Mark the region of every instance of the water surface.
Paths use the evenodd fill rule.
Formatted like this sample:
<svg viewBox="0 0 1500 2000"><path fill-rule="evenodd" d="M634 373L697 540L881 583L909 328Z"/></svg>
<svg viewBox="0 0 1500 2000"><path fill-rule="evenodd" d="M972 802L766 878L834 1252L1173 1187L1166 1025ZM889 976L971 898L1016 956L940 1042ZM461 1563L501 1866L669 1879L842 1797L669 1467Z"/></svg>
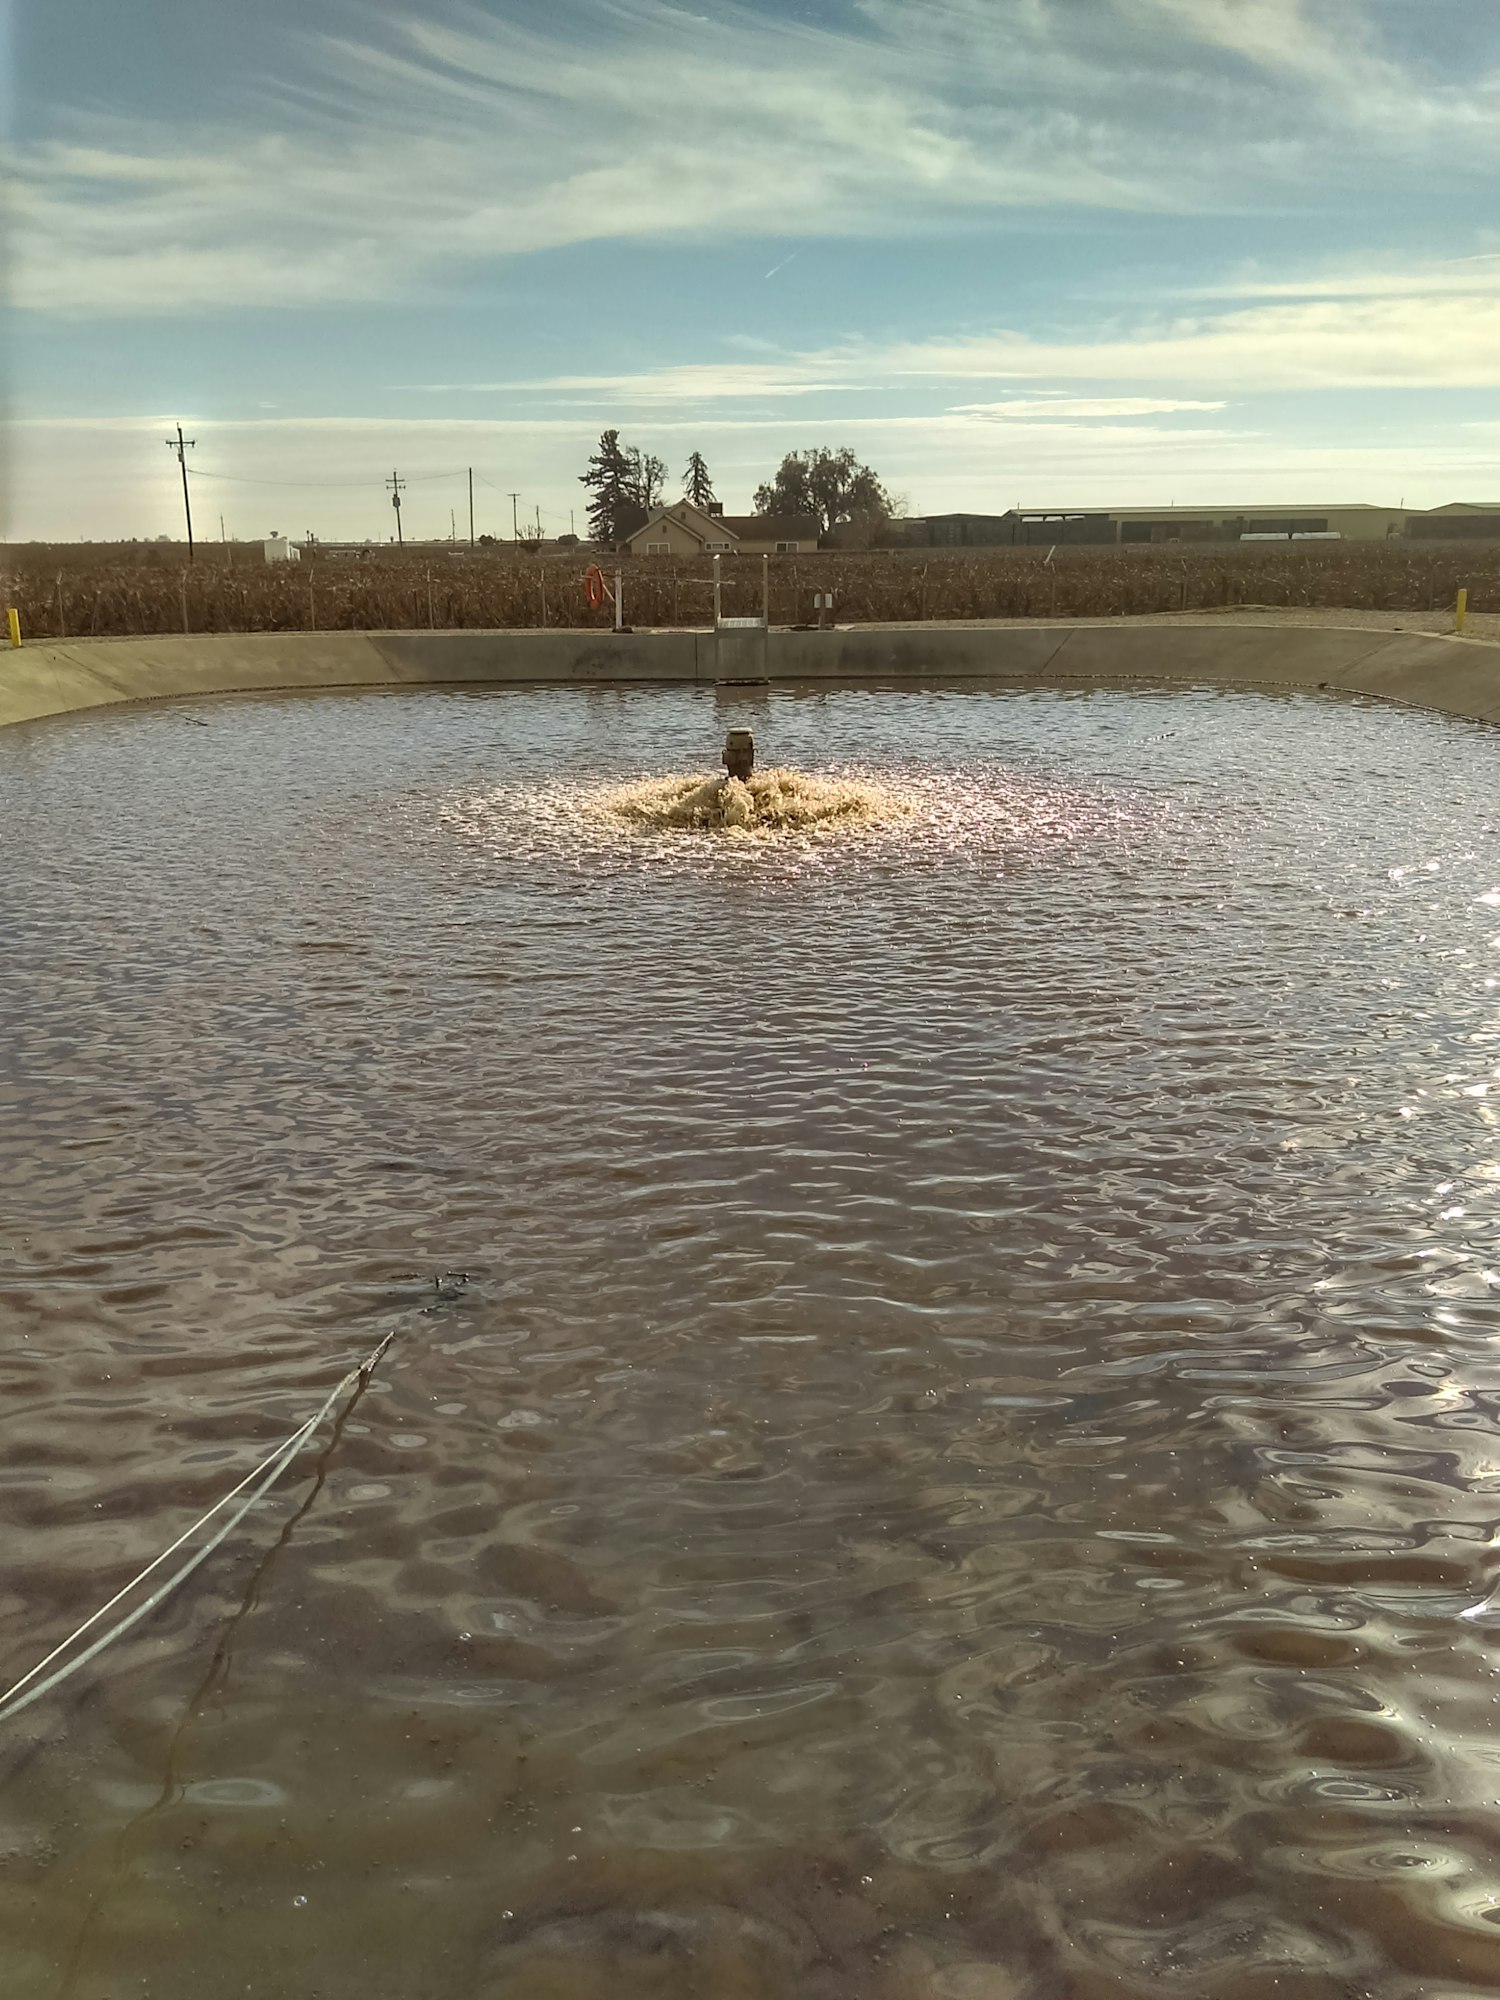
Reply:
<svg viewBox="0 0 1500 2000"><path fill-rule="evenodd" d="M339 1435L158 1616L0 1737L0 1956L6 2000L212 2000L248 1992L319 2000L1163 2000L1441 2000L1500 1991L1500 1612L1496 1584L1500 1023L1500 737L1460 721L1288 694L906 690L513 690L186 703L61 719L0 733L0 1529L0 1666L19 1673L234 1480L390 1328L397 1343ZM903 823L765 843L610 829L588 805L599 786L712 763L726 726L750 725L767 760L900 788Z"/></svg>

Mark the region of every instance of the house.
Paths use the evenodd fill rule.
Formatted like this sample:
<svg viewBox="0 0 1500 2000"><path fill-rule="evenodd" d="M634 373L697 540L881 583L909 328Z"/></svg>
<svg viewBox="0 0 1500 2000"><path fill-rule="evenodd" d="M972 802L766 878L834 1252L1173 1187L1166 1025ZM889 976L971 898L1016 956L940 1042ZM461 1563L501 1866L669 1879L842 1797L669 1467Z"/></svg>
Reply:
<svg viewBox="0 0 1500 2000"><path fill-rule="evenodd" d="M264 556L267 563L276 563L300 560L301 549L286 537L274 531L263 542Z"/></svg>
<svg viewBox="0 0 1500 2000"><path fill-rule="evenodd" d="M624 546L632 554L688 557L704 554L792 554L812 552L818 548L819 524L815 517L726 516L716 502L702 509L685 500L658 510L649 521L628 538Z"/></svg>

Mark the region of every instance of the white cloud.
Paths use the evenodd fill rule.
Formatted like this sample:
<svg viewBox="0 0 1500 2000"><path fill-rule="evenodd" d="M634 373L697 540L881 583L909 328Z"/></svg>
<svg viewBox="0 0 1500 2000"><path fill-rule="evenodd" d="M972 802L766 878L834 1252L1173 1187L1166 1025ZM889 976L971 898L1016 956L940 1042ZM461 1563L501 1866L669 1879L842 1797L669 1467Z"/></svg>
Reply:
<svg viewBox="0 0 1500 2000"><path fill-rule="evenodd" d="M773 396L778 397L866 389L867 381L840 381L818 363L685 363L637 374L577 374L505 381L400 385L412 392L427 395L543 395L548 402L571 401L592 406L613 406L624 400L634 404L695 403Z"/></svg>
<svg viewBox="0 0 1500 2000"><path fill-rule="evenodd" d="M1074 398L1056 391L1034 399L1014 398L996 402L955 405L952 414L973 416L1008 423L1029 418L1043 417L1069 420L1088 417L1135 417L1183 412L1219 411L1226 407L1225 402L1137 397Z"/></svg>
<svg viewBox="0 0 1500 2000"><path fill-rule="evenodd" d="M408 296L441 274L540 249L604 238L885 235L1005 210L1090 207L1184 212L1359 183L1376 158L1439 175L1459 201L1500 159L1498 33L1477 21L1468 73L1439 81L1379 39L1349 0L1028 0L864 0L841 29L768 17L744 0L723 0L704 17L651 0L556 0L542 28L473 13L374 16L366 37L313 42L313 69L271 101L251 96L240 119L196 127L51 110L49 131L13 163L16 299L31 308L80 313L160 312Z"/></svg>
<svg viewBox="0 0 1500 2000"><path fill-rule="evenodd" d="M1259 306L1144 325L1106 339L1045 342L1010 333L960 340L929 340L886 349L868 362L886 381L906 376L988 379L1018 378L1227 387L1243 392L1356 388L1500 388L1500 292L1461 297L1395 296Z"/></svg>
<svg viewBox="0 0 1500 2000"><path fill-rule="evenodd" d="M1219 409L1230 395L1311 390L1500 388L1500 263L1499 259L1474 262L1484 282L1425 291L1420 270L1408 280L1388 273L1381 289L1335 278L1326 297L1312 279L1289 298L1119 325L1104 337L1044 340L1016 331L885 344L854 342L770 361L678 364L636 374L570 375L487 385L430 385L433 391L466 387L473 392L587 395L612 408L703 405L754 397L804 397L826 391L908 392L916 378L942 382L1108 383L1111 393L1069 400L1053 386L1031 397L953 405L970 417L1005 421L1055 413L1124 417ZM1144 397L1130 391L1159 383L1164 393ZM1194 388L1207 392L1201 398L1175 393Z"/></svg>
<svg viewBox="0 0 1500 2000"><path fill-rule="evenodd" d="M1500 253L1487 253L1435 263L1342 265L1296 276L1284 274L1273 277L1246 271L1221 283L1196 287L1188 296L1204 299L1294 298L1317 299L1427 297L1500 293Z"/></svg>

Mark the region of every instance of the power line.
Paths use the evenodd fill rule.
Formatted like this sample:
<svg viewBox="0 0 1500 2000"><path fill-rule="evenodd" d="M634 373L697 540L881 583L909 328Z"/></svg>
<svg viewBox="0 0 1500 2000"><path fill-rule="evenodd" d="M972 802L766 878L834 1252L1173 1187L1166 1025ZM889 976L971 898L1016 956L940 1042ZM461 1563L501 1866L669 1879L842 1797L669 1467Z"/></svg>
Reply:
<svg viewBox="0 0 1500 2000"><path fill-rule="evenodd" d="M332 489L367 488L368 479L332 481L310 481L286 479L274 479L245 475L232 475L200 468L196 476L231 483L252 483L281 488ZM451 470L414 475L403 475L403 480L412 483L464 477L465 468L456 468Z"/></svg>

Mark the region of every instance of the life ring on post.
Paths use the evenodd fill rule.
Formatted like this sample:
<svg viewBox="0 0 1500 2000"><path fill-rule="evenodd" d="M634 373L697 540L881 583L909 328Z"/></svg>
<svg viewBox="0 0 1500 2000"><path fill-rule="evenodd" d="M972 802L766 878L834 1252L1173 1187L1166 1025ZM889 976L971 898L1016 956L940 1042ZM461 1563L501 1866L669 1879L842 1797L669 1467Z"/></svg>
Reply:
<svg viewBox="0 0 1500 2000"><path fill-rule="evenodd" d="M603 573L597 565L592 564L585 570L584 587L589 608L596 610L602 608L608 597L608 589Z"/></svg>

